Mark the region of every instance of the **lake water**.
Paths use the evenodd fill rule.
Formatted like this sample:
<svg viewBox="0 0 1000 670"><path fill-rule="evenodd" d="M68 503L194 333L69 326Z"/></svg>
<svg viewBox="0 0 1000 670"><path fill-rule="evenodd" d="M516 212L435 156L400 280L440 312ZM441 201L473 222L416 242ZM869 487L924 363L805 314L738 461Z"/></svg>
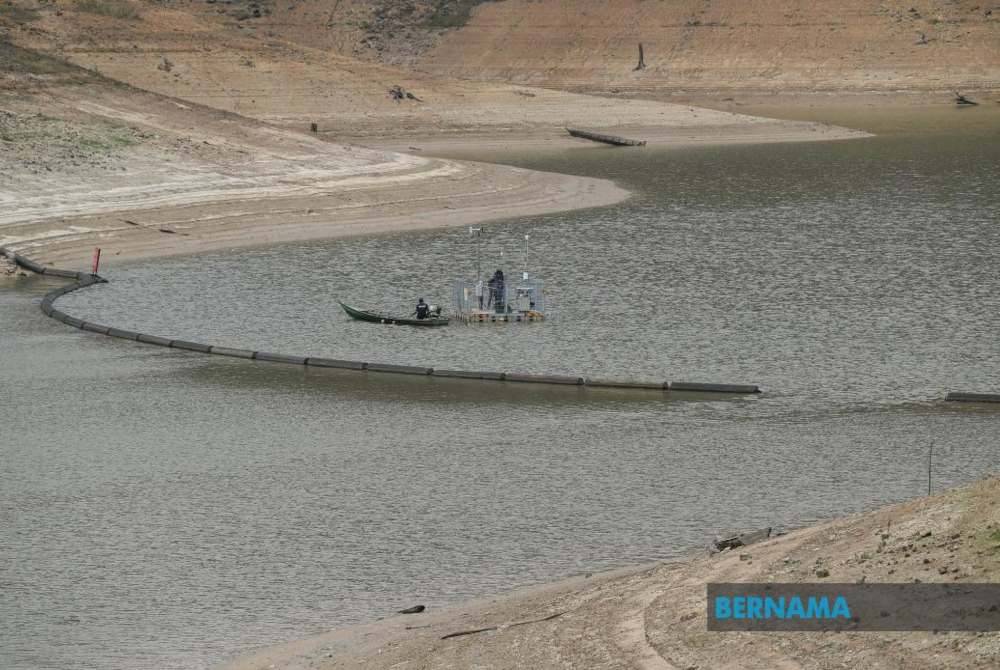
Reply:
<svg viewBox="0 0 1000 670"><path fill-rule="evenodd" d="M66 296L59 308L86 319L173 337L289 353L428 365L673 380L758 383L767 391L761 397L711 400L635 393L477 383L295 368L190 354L81 333L43 317L36 304L51 282L39 278L0 291L2 385L0 389L0 666L7 668L204 668L253 647L376 618L417 602L434 606L578 573L678 555L727 528L789 527L914 496L926 491L926 452L934 443L936 488L966 482L996 469L1000 456L998 409L940 403L947 390L997 391L1000 374L1000 226L1000 122L984 114L854 142L651 150L575 150L542 155L497 154L478 158L614 179L637 194L618 206L488 225L482 252L486 269L522 270L523 234L530 234L529 270L544 278L553 317L544 324L450 327L427 332L350 322L336 303L406 308L419 296L449 305L452 280L474 272L474 247L464 229L277 247L127 265L107 274L112 283Z"/></svg>

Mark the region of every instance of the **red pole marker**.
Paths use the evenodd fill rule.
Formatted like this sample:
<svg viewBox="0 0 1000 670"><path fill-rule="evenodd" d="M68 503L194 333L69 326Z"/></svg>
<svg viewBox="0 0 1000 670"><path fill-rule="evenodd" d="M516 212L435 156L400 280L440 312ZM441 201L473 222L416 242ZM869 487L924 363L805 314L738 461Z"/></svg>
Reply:
<svg viewBox="0 0 1000 670"><path fill-rule="evenodd" d="M101 248L94 248L92 267L92 274L97 276L98 272L101 254Z"/></svg>

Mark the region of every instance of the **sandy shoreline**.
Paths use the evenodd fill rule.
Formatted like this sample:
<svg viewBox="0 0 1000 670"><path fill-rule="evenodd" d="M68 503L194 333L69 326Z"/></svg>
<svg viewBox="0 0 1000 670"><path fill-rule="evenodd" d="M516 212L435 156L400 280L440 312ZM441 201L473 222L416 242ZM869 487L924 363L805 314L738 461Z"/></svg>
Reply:
<svg viewBox="0 0 1000 670"><path fill-rule="evenodd" d="M221 670L330 670L348 668L638 668L663 670L699 668L869 668L876 662L885 668L994 667L1000 660L1000 633L789 634L706 633L705 590L706 582L993 582L1000 578L1000 530L1000 478L994 477L941 494L811 526L757 544L709 556L702 551L682 559L583 576L414 615L401 615L262 650L219 666ZM452 638L448 635L486 629Z"/></svg>
<svg viewBox="0 0 1000 670"><path fill-rule="evenodd" d="M596 97L513 85L431 81L438 91L433 104L395 104L384 100L356 101L332 115L313 117L278 94L260 102L252 118L199 104L197 89L180 98L123 86L86 70L25 52L13 52L27 71L8 75L0 92L0 125L5 149L0 165L0 243L48 265L87 268L93 248L101 246L105 268L123 260L357 235L412 231L610 205L629 197L627 191L607 180L539 172L446 157L455 151L467 156L499 146L543 150L603 146L568 136L566 125L638 137L650 143L644 150L686 145L844 140L866 137L870 134L813 121L782 120L663 102ZM161 71L130 67L128 59L114 58L107 71L152 87ZM308 118L318 118L318 132L310 132ZM33 76L32 69L51 74Z"/></svg>
<svg viewBox="0 0 1000 670"><path fill-rule="evenodd" d="M390 648L424 639L432 640L448 634L494 625L508 628L534 616L540 618L556 613L549 611L551 604L584 591L608 586L621 580L649 574L663 564L652 563L613 570L594 575L580 575L545 584L519 589L508 593L471 600L434 611L426 611L416 615L392 615L374 622L335 630L316 636L266 648L218 666L218 670L259 670L265 668L296 670L312 667L317 663L343 662L349 658L351 663L363 663L362 658L380 655Z"/></svg>
<svg viewBox="0 0 1000 670"><path fill-rule="evenodd" d="M541 172L475 162L417 156L352 145L335 144L312 135L253 122L235 125L233 118L193 109L148 111L149 100L113 96L99 105L89 98L62 98L48 108L63 112L56 139L87 133L97 124L114 124L114 132L138 135L133 145L109 155L83 159L74 149L70 168L63 156L47 161L29 152L23 163L11 161L0 199L0 243L43 263L76 268L87 267L93 247L102 246L106 268L118 261L296 241L426 229L614 204L630 194L610 181ZM33 119L30 106L7 104L15 119Z"/></svg>
<svg viewBox="0 0 1000 670"><path fill-rule="evenodd" d="M403 184L389 180L378 189L371 189L364 195L381 200L375 203L344 203L331 194L239 199L165 208L124 209L72 217L72 221L46 220L18 227L8 247L46 264L70 268L85 267L95 246L103 248L103 268L124 260L172 256L300 241L434 229L505 218L543 214L614 204L631 195L608 180L570 177L551 173L499 169L486 164L460 163L465 192L452 190L444 183L436 194L431 183Z"/></svg>
<svg viewBox="0 0 1000 670"><path fill-rule="evenodd" d="M622 201L630 194L609 180L564 175L433 156L457 151L467 153L503 146L542 150L602 146L569 137L562 128L552 126L526 133L512 133L495 128L464 132L423 132L404 137L385 136L366 145L336 144L311 134L218 115L195 108L150 110L153 100L109 95L98 103L93 95L49 101L65 118L119 125L140 136L137 146L121 150L108 167L64 171L64 164L34 166L34 175L15 169L8 172L6 192L0 197L0 243L48 265L87 268L93 247L101 246L105 268L120 261L298 241L421 230L609 205ZM818 123L772 120L705 111L727 118L725 125L714 124L615 127L612 131L649 140L650 148L700 144L723 144L854 139L868 134Z"/></svg>
<svg viewBox="0 0 1000 670"><path fill-rule="evenodd" d="M767 144L870 138L870 133L818 123L774 120L770 122L754 125L736 123L711 127L711 132L695 126L649 126L629 124L597 127L598 131L647 142L646 150L704 145ZM351 138L358 144L386 150L431 155L450 152L465 153L503 149L515 149L523 151L547 151L573 149L604 148L611 151L641 151L642 148L616 148L572 137L562 128L553 127L548 129L503 135L495 132L470 132L451 136L444 134L404 137L367 138L362 136Z"/></svg>

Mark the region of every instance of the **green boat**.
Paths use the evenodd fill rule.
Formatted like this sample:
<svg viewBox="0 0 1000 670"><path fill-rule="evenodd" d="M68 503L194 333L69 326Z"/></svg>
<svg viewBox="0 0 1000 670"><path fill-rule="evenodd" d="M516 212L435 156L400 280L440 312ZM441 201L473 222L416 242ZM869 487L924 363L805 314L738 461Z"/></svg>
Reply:
<svg viewBox="0 0 1000 670"><path fill-rule="evenodd" d="M357 320L375 323L394 325L404 325L426 327L446 326L449 322L449 318L434 315L424 319L419 319L408 317L402 317L384 314L380 314L357 309L349 306L341 302L339 303L346 313L352 318Z"/></svg>

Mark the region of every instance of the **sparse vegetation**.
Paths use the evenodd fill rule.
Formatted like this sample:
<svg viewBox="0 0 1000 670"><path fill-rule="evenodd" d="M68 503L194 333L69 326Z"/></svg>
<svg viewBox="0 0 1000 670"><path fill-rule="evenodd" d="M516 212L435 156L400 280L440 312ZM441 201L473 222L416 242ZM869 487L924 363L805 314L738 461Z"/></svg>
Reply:
<svg viewBox="0 0 1000 670"><path fill-rule="evenodd" d="M121 131L113 130L106 136L87 136L79 138L77 143L81 148L104 153L110 153L116 150L136 144L137 140Z"/></svg>
<svg viewBox="0 0 1000 670"><path fill-rule="evenodd" d="M140 142L144 135L133 128L119 123L109 122L80 123L41 114L17 114L0 109L0 141L11 165L21 165L36 174L85 168L115 169L123 150Z"/></svg>
<svg viewBox="0 0 1000 670"><path fill-rule="evenodd" d="M493 0L437 0L435 3L436 7L427 20L427 25L440 28L455 28L464 26L470 18L472 10L478 5Z"/></svg>
<svg viewBox="0 0 1000 670"><path fill-rule="evenodd" d="M49 56L15 46L6 41L0 40L0 72L40 74L52 74L87 75L80 68L70 65Z"/></svg>
<svg viewBox="0 0 1000 670"><path fill-rule="evenodd" d="M357 18L356 26L364 33L354 52L359 55L376 55L380 61L396 64L410 63L422 53L432 48L447 31L467 25L476 7L487 2L498 2L503 0L374 0L366 4L367 14Z"/></svg>
<svg viewBox="0 0 1000 670"><path fill-rule="evenodd" d="M126 20L138 19L140 15L137 9L132 5L124 0L78 0L75 7L80 11Z"/></svg>
<svg viewBox="0 0 1000 670"><path fill-rule="evenodd" d="M32 7L27 7L14 3L9 0L3 0L0 4L0 19L6 19L16 24L21 23L28 23L37 20L40 16L37 10Z"/></svg>

